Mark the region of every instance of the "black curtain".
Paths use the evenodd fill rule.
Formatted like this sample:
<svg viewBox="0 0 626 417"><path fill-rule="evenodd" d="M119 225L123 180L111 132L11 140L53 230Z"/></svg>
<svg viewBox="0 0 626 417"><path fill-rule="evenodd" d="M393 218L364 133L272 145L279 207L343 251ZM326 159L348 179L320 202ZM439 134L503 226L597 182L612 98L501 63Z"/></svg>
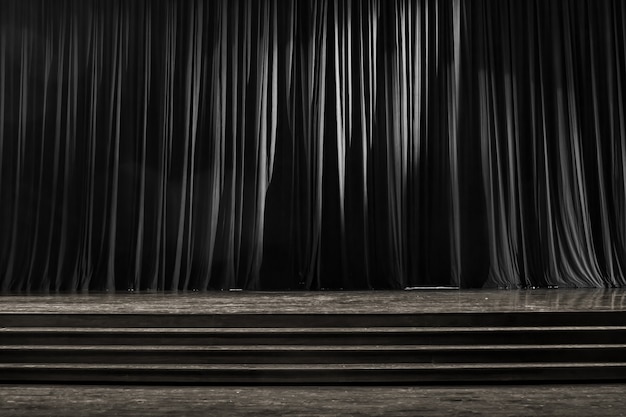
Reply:
<svg viewBox="0 0 626 417"><path fill-rule="evenodd" d="M0 274L2 291L274 289L395 289L414 286L506 287L553 286L598 287L624 285L626 262L626 120L624 116L626 71L626 3L620 0L351 0L87 0L5 0L0 3Z"/></svg>

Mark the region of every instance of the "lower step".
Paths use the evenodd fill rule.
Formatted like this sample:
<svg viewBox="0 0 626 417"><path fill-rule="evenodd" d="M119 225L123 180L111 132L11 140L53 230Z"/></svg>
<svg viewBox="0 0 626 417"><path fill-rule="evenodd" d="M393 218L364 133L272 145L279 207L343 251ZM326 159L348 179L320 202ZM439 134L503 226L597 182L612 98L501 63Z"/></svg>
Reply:
<svg viewBox="0 0 626 417"><path fill-rule="evenodd" d="M373 365L363 364L341 365L180 365L116 365L94 364L87 365L57 364L0 364L0 382L5 383L108 383L151 384L213 384L217 385L238 384L412 384L457 383L556 382L626 381L626 363L593 363L547 364L529 363L525 364L489 364L461 365L405 364Z"/></svg>

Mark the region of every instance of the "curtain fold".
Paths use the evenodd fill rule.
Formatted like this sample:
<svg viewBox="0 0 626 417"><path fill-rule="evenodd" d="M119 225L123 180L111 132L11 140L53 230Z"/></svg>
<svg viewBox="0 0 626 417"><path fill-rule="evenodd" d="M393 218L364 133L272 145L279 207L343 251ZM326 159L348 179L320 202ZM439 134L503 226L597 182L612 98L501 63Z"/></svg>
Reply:
<svg viewBox="0 0 626 417"><path fill-rule="evenodd" d="M8 0L0 3L0 280L2 291L278 289L395 289L424 286L497 287L509 288L542 286L585 287L622 286L626 280L626 124L624 105L626 62L626 7L621 1L359 0L150 0L80 1Z"/></svg>

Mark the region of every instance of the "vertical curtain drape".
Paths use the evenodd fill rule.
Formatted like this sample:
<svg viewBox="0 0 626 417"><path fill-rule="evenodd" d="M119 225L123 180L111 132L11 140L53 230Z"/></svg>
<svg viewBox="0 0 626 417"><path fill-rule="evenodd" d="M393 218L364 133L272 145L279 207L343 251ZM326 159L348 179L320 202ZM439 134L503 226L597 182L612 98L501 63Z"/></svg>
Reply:
<svg viewBox="0 0 626 417"><path fill-rule="evenodd" d="M2 291L274 289L395 289L414 286L508 287L556 286L623 286L626 276L626 120L624 116L626 60L626 4L618 0L390 0L114 0L9 0L0 2L0 280Z"/></svg>

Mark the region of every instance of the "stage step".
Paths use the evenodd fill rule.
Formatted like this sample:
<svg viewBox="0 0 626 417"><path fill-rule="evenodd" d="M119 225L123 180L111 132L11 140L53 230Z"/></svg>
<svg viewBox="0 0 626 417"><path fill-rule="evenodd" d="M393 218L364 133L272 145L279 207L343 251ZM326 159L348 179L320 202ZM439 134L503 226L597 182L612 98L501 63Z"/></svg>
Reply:
<svg viewBox="0 0 626 417"><path fill-rule="evenodd" d="M418 314L234 314L215 315L173 314L0 314L0 382L112 383L265 384L400 384L555 381L620 381L626 379L626 311L601 312L549 312Z"/></svg>
<svg viewBox="0 0 626 417"><path fill-rule="evenodd" d="M372 327L318 328L114 328L80 327L0 327L0 343L6 345L180 345L277 345L502 345L531 343L537 345L564 344L626 344L626 326L567 326L513 327Z"/></svg>
<svg viewBox="0 0 626 417"><path fill-rule="evenodd" d="M509 312L427 313L403 314L384 313L378 314L365 313L329 314L192 314L169 313L165 314L140 314L24 313L0 313L0 327L86 327L109 328L282 328L349 328L360 327L364 328L381 327L518 327L575 326L626 326L626 311L622 311L522 312Z"/></svg>
<svg viewBox="0 0 626 417"><path fill-rule="evenodd" d="M534 345L456 346L304 346L211 346L131 346L125 345L105 346L20 346L0 346L1 363L65 363L150 364L298 364L411 363L547 363L595 363L599 362L614 363L626 360L626 345Z"/></svg>
<svg viewBox="0 0 626 417"><path fill-rule="evenodd" d="M94 383L139 384L143 385L163 384L259 385L266 384L315 385L406 384L512 383L531 382L566 382L579 381L592 382L623 381L626 373L626 362L614 363L578 363L556 364L533 363L479 364L351 364L261 365L159 365L137 364L126 365L100 364L0 364L0 374L3 382L20 383Z"/></svg>

